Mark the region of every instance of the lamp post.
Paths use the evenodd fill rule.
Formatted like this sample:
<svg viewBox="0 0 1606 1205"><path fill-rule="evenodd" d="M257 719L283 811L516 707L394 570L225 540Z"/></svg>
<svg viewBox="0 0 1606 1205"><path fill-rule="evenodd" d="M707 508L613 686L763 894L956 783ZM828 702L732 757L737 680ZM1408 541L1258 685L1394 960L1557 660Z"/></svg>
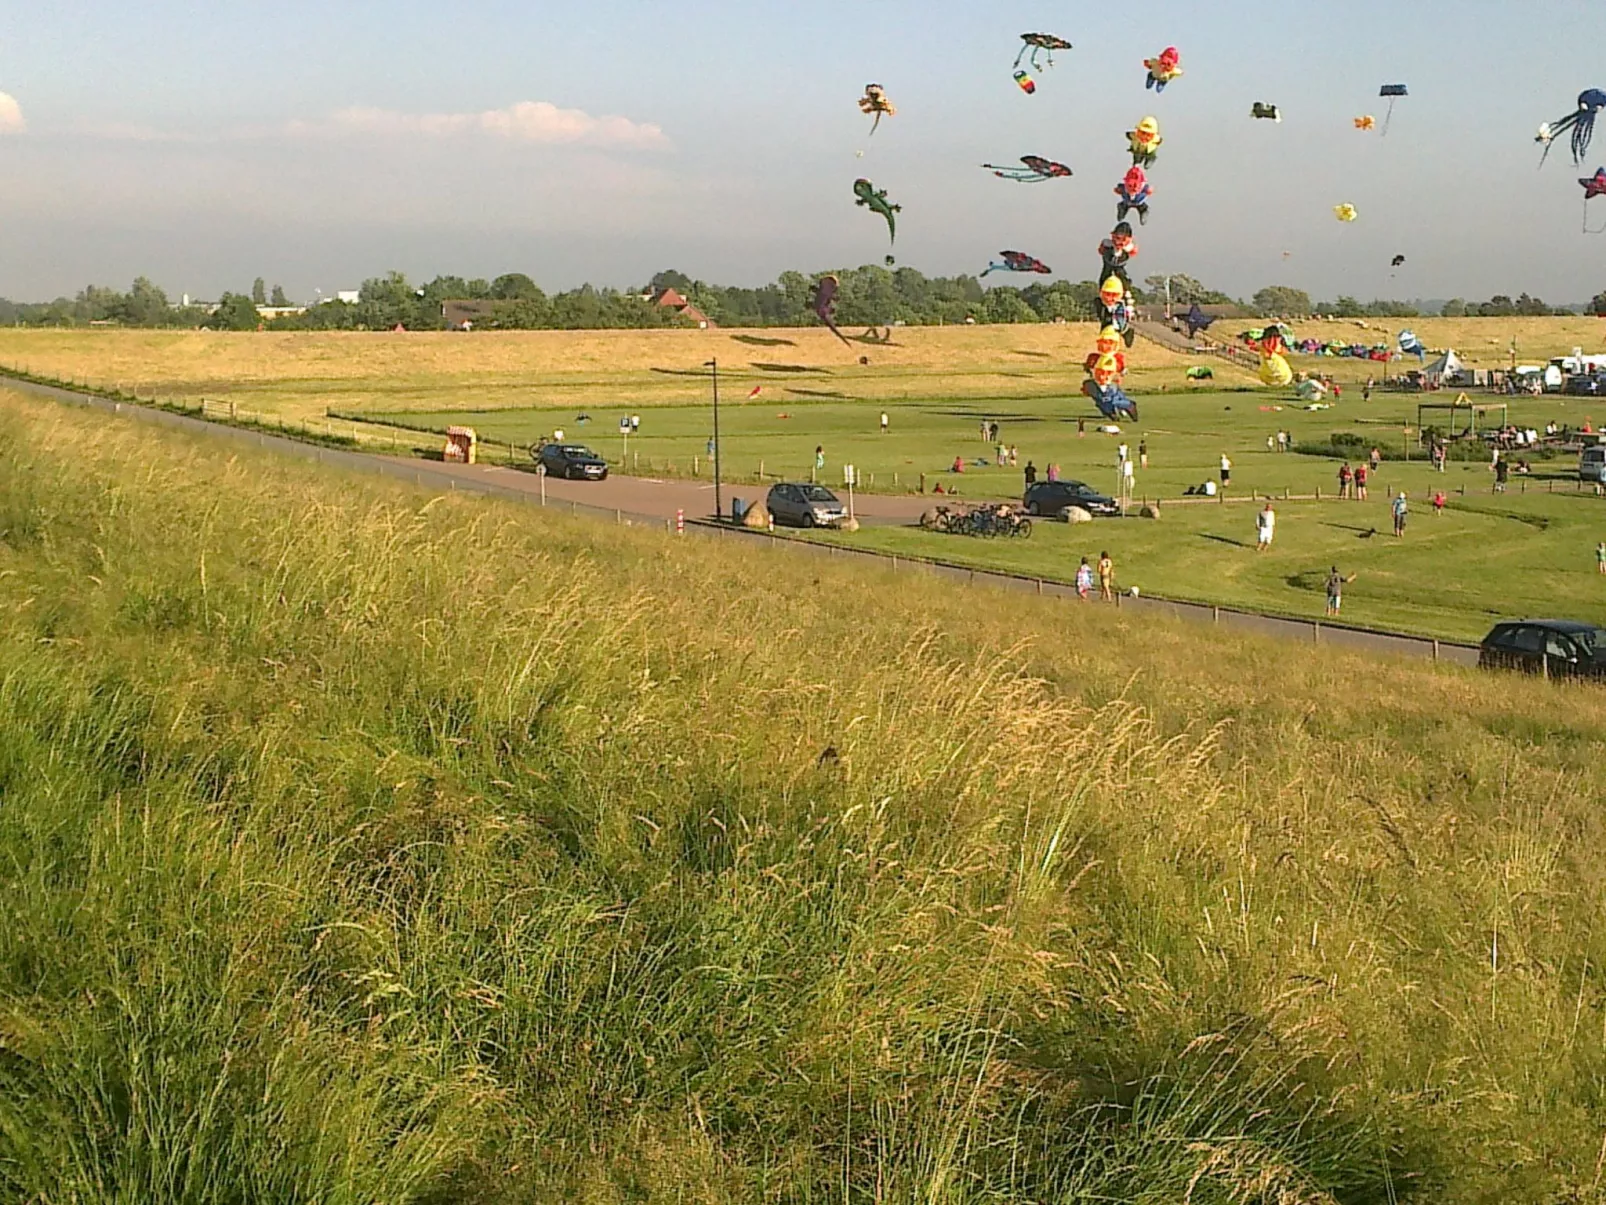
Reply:
<svg viewBox="0 0 1606 1205"><path fill-rule="evenodd" d="M721 446L719 422L719 397L717 367L717 357L707 362L712 375L713 415L713 430L714 452L713 459L716 508L716 518L723 519L721 465Z"/></svg>

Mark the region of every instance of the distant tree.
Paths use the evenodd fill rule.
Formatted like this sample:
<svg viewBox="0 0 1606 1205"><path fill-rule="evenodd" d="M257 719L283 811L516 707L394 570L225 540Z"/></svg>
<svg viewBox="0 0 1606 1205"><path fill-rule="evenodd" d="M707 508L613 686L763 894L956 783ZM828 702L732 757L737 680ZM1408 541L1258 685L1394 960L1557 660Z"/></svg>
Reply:
<svg viewBox="0 0 1606 1205"><path fill-rule="evenodd" d="M1010 287L997 287L988 291L978 320L994 324L1019 323L1034 323L1040 321L1039 316L1025 300L1020 290Z"/></svg>
<svg viewBox="0 0 1606 1205"><path fill-rule="evenodd" d="M683 293L692 288L694 281L679 270L664 270L655 274L650 283L650 290L655 293L671 288Z"/></svg>
<svg viewBox="0 0 1606 1205"><path fill-rule="evenodd" d="M1441 316L1448 318L1464 318L1469 310L1465 299L1455 298L1445 302L1441 310Z"/></svg>
<svg viewBox="0 0 1606 1205"><path fill-rule="evenodd" d="M1229 295L1208 288L1196 279L1184 274L1173 274L1169 276L1158 274L1148 276L1143 283L1148 294L1159 302L1165 299L1168 278L1170 283L1170 299L1174 305L1190 306L1194 304L1230 304L1233 300Z"/></svg>
<svg viewBox="0 0 1606 1205"><path fill-rule="evenodd" d="M142 327L159 327L168 325L172 320L172 311L166 293L151 282L148 278L141 276L134 281L129 294L123 300L119 317L126 325Z"/></svg>
<svg viewBox="0 0 1606 1205"><path fill-rule="evenodd" d="M259 277L254 280L251 290L251 301L257 305L267 305L267 295L265 282L263 278Z"/></svg>
<svg viewBox="0 0 1606 1205"><path fill-rule="evenodd" d="M1252 300L1253 307L1258 315L1267 317L1309 315L1314 309L1309 294L1302 290L1285 286L1267 286L1256 293Z"/></svg>
<svg viewBox="0 0 1606 1205"><path fill-rule="evenodd" d="M513 273L500 276L489 285L489 295L491 299L502 301L517 301L538 298L545 299L545 295L530 276L520 273Z"/></svg>
<svg viewBox="0 0 1606 1205"><path fill-rule="evenodd" d="M1514 316L1516 312L1516 306L1510 297L1503 295L1496 295L1488 301L1480 304L1476 308L1476 315L1483 317L1505 317Z"/></svg>
<svg viewBox="0 0 1606 1205"><path fill-rule="evenodd" d="M274 307L289 307L291 304L288 299L282 286L276 283L272 288L271 297L271 305Z"/></svg>
<svg viewBox="0 0 1606 1205"><path fill-rule="evenodd" d="M261 321L252 298L240 294L226 293L220 298L218 307L206 324L215 330L242 331L256 330Z"/></svg>

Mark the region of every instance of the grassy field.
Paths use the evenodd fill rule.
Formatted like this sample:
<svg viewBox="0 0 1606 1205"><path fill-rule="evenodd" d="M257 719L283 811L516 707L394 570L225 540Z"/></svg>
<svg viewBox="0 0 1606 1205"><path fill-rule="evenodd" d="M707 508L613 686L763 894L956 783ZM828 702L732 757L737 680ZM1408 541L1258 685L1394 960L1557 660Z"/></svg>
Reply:
<svg viewBox="0 0 1606 1205"><path fill-rule="evenodd" d="M900 595L897 579L753 548L625 530L338 476L0 395L0 1196L26 1201L838 1201L1551 1202L1598 1200L1606 1072L1601 789L1606 694L1246 640L1200 642L1199 629L982 592Z"/></svg>

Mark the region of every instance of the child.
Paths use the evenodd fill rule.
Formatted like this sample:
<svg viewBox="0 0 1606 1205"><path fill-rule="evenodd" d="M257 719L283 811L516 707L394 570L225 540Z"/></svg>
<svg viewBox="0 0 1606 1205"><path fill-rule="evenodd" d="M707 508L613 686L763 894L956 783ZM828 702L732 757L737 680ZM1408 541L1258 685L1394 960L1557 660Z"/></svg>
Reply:
<svg viewBox="0 0 1606 1205"><path fill-rule="evenodd" d="M1075 579L1075 586L1078 597L1085 601L1089 599L1093 584L1093 571L1088 562L1087 557L1083 555Z"/></svg>
<svg viewBox="0 0 1606 1205"><path fill-rule="evenodd" d="M1441 515L1446 507L1446 497L1442 489L1435 493L1432 499L1433 510L1436 516ZM1603 564L1602 572L1606 572L1606 564ZM1601 546L1606 549L1606 544Z"/></svg>

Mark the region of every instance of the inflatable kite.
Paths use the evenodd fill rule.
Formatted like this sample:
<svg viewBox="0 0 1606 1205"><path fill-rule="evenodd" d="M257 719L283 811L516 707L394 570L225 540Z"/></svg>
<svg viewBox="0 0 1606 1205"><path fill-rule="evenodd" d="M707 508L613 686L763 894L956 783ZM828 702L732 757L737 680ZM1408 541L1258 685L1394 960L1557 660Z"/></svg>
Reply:
<svg viewBox="0 0 1606 1205"><path fill-rule="evenodd" d="M1041 261L1019 251L1002 251L1000 255L1000 261L990 263L987 269L979 275L984 277L995 271L1042 274L1046 275L1051 274L1053 270Z"/></svg>
<svg viewBox="0 0 1606 1205"><path fill-rule="evenodd" d="M855 181L854 188L857 206L866 207L872 212L881 216L885 219L889 232L889 241L895 245L896 229L895 213L901 212L901 205L888 202L886 190L876 190L872 182L867 179L861 178Z"/></svg>
<svg viewBox="0 0 1606 1205"><path fill-rule="evenodd" d="M1121 336L1129 348L1135 340L1135 332L1131 326L1131 313L1128 289L1120 277L1112 275L1104 280L1098 296L1101 326L1113 327Z"/></svg>
<svg viewBox="0 0 1606 1205"><path fill-rule="evenodd" d="M1113 357L1101 357L1093 369L1091 378L1083 382L1083 393L1093 400L1101 414L1112 420L1126 418L1133 422L1139 421L1136 404L1121 388Z"/></svg>
<svg viewBox="0 0 1606 1205"><path fill-rule="evenodd" d="M1118 381L1127 371L1126 359L1122 350L1122 336L1114 326L1106 326L1101 331L1096 343L1096 350L1087 357L1083 367L1089 374L1094 373L1104 357L1113 357Z"/></svg>
<svg viewBox="0 0 1606 1205"><path fill-rule="evenodd" d="M1285 356L1279 352L1268 353L1262 352L1258 376L1261 382L1268 387L1277 388L1287 387L1293 381L1293 371Z"/></svg>
<svg viewBox="0 0 1606 1205"><path fill-rule="evenodd" d="M1023 167L1004 166L987 164L981 165L1000 178L1017 182L1033 183L1071 177L1074 173L1068 166L1039 156L1030 155L1021 157Z"/></svg>
<svg viewBox="0 0 1606 1205"><path fill-rule="evenodd" d="M1032 68L1039 71L1054 66L1053 52L1057 50L1068 50L1073 48L1071 43L1057 36L1041 33L1028 33L1021 35L1023 45L1013 67L1019 70L1022 59L1028 59Z"/></svg>
<svg viewBox="0 0 1606 1205"><path fill-rule="evenodd" d="M1391 267L1397 268L1406 263L1406 256L1402 255L1395 255L1391 261Z"/></svg>
<svg viewBox="0 0 1606 1205"><path fill-rule="evenodd" d="M1189 340L1195 339L1201 332L1207 331L1216 320L1213 316L1206 315L1196 301L1183 319L1187 328Z"/></svg>
<svg viewBox="0 0 1606 1205"><path fill-rule="evenodd" d="M1347 223L1354 222L1358 216L1358 211L1353 204L1345 203L1334 206L1334 213L1337 220Z"/></svg>
<svg viewBox="0 0 1606 1205"><path fill-rule="evenodd" d="M1138 166L1132 166L1114 190L1118 198L1117 222L1125 221L1130 211L1137 211L1140 224L1145 224L1153 191L1142 168Z"/></svg>
<svg viewBox="0 0 1606 1205"><path fill-rule="evenodd" d="M1365 115L1354 118L1354 125L1357 130L1368 131L1372 130L1376 128L1376 118L1370 115Z"/></svg>
<svg viewBox="0 0 1606 1205"><path fill-rule="evenodd" d="M1407 85L1402 84L1383 85L1380 90L1379 97L1388 99L1389 103L1381 134L1386 136L1397 99L1409 96Z"/></svg>
<svg viewBox="0 0 1606 1205"><path fill-rule="evenodd" d="M1180 53L1175 46L1167 48L1154 58L1143 60L1148 72L1146 88L1162 93L1170 83L1184 74L1180 66Z"/></svg>
<svg viewBox="0 0 1606 1205"><path fill-rule="evenodd" d="M1599 112L1606 107L1606 91L1591 89L1580 94L1575 111L1556 121L1541 125L1536 140L1544 145L1545 149L1541 161L1541 167L1549 153L1552 142L1559 135L1570 132L1570 144L1575 164L1581 164L1592 140L1594 125Z"/></svg>
<svg viewBox="0 0 1606 1205"><path fill-rule="evenodd" d="M897 111L880 84L867 84L865 94L858 102L861 111L866 115L873 115L875 120L872 126L871 135L875 133L883 116L890 117L896 115Z"/></svg>
<svg viewBox="0 0 1606 1205"><path fill-rule="evenodd" d="M1606 233L1606 225L1598 230L1591 230L1588 223L1589 204L1592 200L1606 195L1606 168L1599 168L1593 177L1581 178L1578 183L1584 188L1584 220L1583 229L1585 233Z"/></svg>
<svg viewBox="0 0 1606 1205"><path fill-rule="evenodd" d="M835 303L840 284L837 276L828 274L821 277L815 283L812 304L813 311L822 323L846 345L850 343L841 332L835 322Z"/></svg>
<svg viewBox="0 0 1606 1205"><path fill-rule="evenodd" d="M1282 120L1278 106L1262 102L1257 102L1252 107L1251 116L1255 119L1270 120L1280 124Z"/></svg>
<svg viewBox="0 0 1606 1205"><path fill-rule="evenodd" d="M1100 280L1106 280L1113 277L1119 279L1129 292L1132 285L1127 274L1127 264L1139 254L1138 246L1133 238L1130 224L1122 222L1115 227L1110 236L1101 241L1098 248L1101 258Z"/></svg>
<svg viewBox="0 0 1606 1205"><path fill-rule="evenodd" d="M1013 78L1022 91L1029 95L1036 94L1036 83L1026 71L1018 69L1013 74Z"/></svg>
<svg viewBox="0 0 1606 1205"><path fill-rule="evenodd" d="M1158 150L1164 141L1159 132L1159 122L1152 116L1146 116L1137 124L1136 128L1127 132L1128 147L1134 165L1146 168L1154 165Z"/></svg>
<svg viewBox="0 0 1606 1205"><path fill-rule="evenodd" d="M1402 355L1413 355L1417 357L1420 363L1425 361L1426 349L1417 335L1412 331L1407 329L1400 332L1398 336L1398 345Z"/></svg>

